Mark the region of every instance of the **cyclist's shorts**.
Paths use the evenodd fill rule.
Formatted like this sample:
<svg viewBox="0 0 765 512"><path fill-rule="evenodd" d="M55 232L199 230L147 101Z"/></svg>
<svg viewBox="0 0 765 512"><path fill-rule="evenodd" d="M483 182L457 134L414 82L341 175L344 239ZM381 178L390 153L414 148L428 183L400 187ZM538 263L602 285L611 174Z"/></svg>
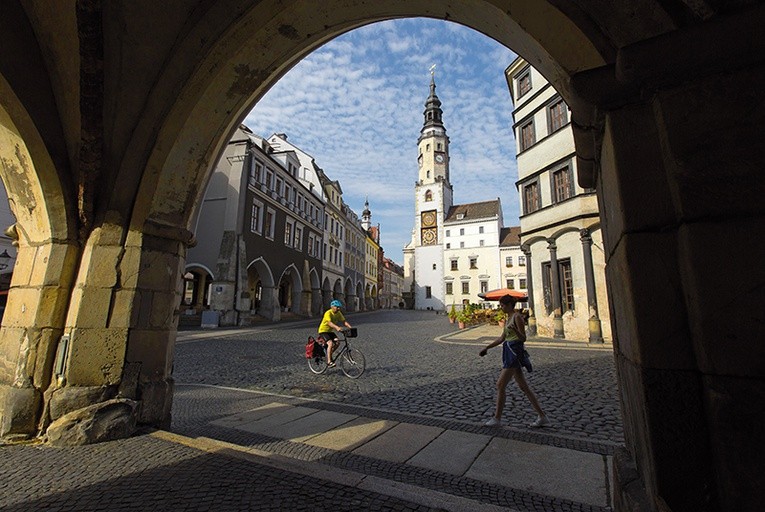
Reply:
<svg viewBox="0 0 765 512"><path fill-rule="evenodd" d="M338 336L336 332L333 331L327 332L320 333L317 335L323 337L325 341L328 341L338 339Z"/></svg>

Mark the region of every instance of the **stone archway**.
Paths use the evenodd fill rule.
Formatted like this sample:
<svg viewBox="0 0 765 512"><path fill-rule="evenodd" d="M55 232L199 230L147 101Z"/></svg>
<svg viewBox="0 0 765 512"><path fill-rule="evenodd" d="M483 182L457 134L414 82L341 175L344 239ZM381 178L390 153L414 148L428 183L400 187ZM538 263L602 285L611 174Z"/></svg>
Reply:
<svg viewBox="0 0 765 512"><path fill-rule="evenodd" d="M718 9L716 2L617 1L607 10L597 2L391 0L377 3L345 0L279 2L275 1L185 2L185 10L159 2L77 2L55 7L55 18L46 2L10 0L0 20L0 86L2 175L18 219L19 261L0 338L1 434L29 435L44 431L57 414L79 408L83 403L104 404L119 390L125 414L146 425L167 425L172 397L172 353L186 246L193 241L188 226L217 155L246 110L298 59L330 38L361 25L392 17L427 16L464 23L514 49L543 73L572 107L580 185L598 188L628 453L617 456L616 509L627 509L635 500L656 507L697 510L754 508L765 493L755 477L765 456L752 425L762 424L764 346L747 341L763 338L763 315L751 305L763 302L761 195L763 157L760 146L765 114L756 108L765 80L762 38L756 37L765 18L765 8L743 2ZM55 351L68 354L61 368L52 368ZM738 243L743 232L756 250Z"/></svg>
<svg viewBox="0 0 765 512"><path fill-rule="evenodd" d="M281 318L280 311L278 307L276 284L271 270L264 258L260 257L252 261L247 267L247 287L250 303L249 307L250 311L267 319L273 321L277 321Z"/></svg>

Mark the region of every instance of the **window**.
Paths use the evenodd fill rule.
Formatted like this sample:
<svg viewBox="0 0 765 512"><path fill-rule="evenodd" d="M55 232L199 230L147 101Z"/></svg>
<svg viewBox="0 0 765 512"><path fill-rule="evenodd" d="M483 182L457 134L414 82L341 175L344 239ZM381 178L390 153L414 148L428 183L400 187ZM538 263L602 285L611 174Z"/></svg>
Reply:
<svg viewBox="0 0 765 512"><path fill-rule="evenodd" d="M534 144L535 140L534 128L533 121L530 121L520 127L520 150L523 151L529 148Z"/></svg>
<svg viewBox="0 0 765 512"><path fill-rule="evenodd" d="M295 226L294 233L294 248L298 250L298 251L302 250L302 228L298 226Z"/></svg>
<svg viewBox="0 0 765 512"><path fill-rule="evenodd" d="M314 254L314 235L309 233L308 240L307 251L309 256L313 256Z"/></svg>
<svg viewBox="0 0 765 512"><path fill-rule="evenodd" d="M445 284L446 294L447 295L452 295L453 293L453 283L449 282Z"/></svg>
<svg viewBox="0 0 765 512"><path fill-rule="evenodd" d="M526 257L524 256L519 256L518 258L518 262L519 266L525 266L526 264Z"/></svg>
<svg viewBox="0 0 765 512"><path fill-rule="evenodd" d="M470 260L470 269L477 269L477 258L475 257L471 257Z"/></svg>
<svg viewBox="0 0 765 512"><path fill-rule="evenodd" d="M460 233L459 231L460 236L464 235L465 233L465 232L464 228L460 228Z"/></svg>
<svg viewBox="0 0 765 512"><path fill-rule="evenodd" d="M484 246L484 240L482 239L480 240L479 241L479 246Z"/></svg>
<svg viewBox="0 0 765 512"><path fill-rule="evenodd" d="M450 230L446 230L445 232L445 236L448 237L450 236Z"/></svg>
<svg viewBox="0 0 765 512"><path fill-rule="evenodd" d="M479 234L483 234L484 232L484 228L483 226L479 226Z"/></svg>
<svg viewBox="0 0 765 512"><path fill-rule="evenodd" d="M537 210L540 208L539 185L537 181L524 185L523 190L524 213L528 214Z"/></svg>
<svg viewBox="0 0 765 512"><path fill-rule="evenodd" d="M557 203L572 197L574 192L573 187L573 181L571 173L570 166L566 166L552 173L552 180L553 202Z"/></svg>
<svg viewBox="0 0 765 512"><path fill-rule="evenodd" d="M514 279L506 279L506 287L511 290L515 289L514 284Z"/></svg>
<svg viewBox="0 0 765 512"><path fill-rule="evenodd" d="M558 278L559 284L558 289L561 308L561 313L574 310L574 300L572 270L570 259L562 259L558 261ZM546 262L542 264L542 272L545 306L548 314L552 313L554 304L553 296L552 277L552 267L550 262ZM525 279L521 286L525 286Z"/></svg>
<svg viewBox="0 0 765 512"><path fill-rule="evenodd" d="M284 195L285 199L288 203L291 202L292 190L291 186L289 185L285 185L285 191Z"/></svg>
<svg viewBox="0 0 765 512"><path fill-rule="evenodd" d="M437 143L437 150L440 151L442 150L442 143Z"/></svg>
<svg viewBox="0 0 765 512"><path fill-rule="evenodd" d="M518 97L521 97L530 91L532 87L531 82L530 74L530 70L527 70L526 72L518 76L517 80L518 92Z"/></svg>
<svg viewBox="0 0 765 512"><path fill-rule="evenodd" d="M251 213L251 232L256 233L261 233L261 228L260 224L261 218L262 204L253 201Z"/></svg>
<svg viewBox="0 0 765 512"><path fill-rule="evenodd" d="M265 184L267 189L270 190L272 189L273 179L273 173L270 169L266 171L266 179Z"/></svg>
<svg viewBox="0 0 765 512"><path fill-rule="evenodd" d="M292 241L292 227L293 227L292 223L288 222L285 225L284 245L286 246L290 246Z"/></svg>
<svg viewBox="0 0 765 512"><path fill-rule="evenodd" d="M283 190L283 180L277 176L276 181L276 191L279 196L282 196Z"/></svg>
<svg viewBox="0 0 765 512"><path fill-rule="evenodd" d="M273 241L274 236L275 226L275 211L267 207L264 219L264 226L265 236Z"/></svg>
<svg viewBox="0 0 765 512"><path fill-rule="evenodd" d="M464 248L465 246L465 242L460 242L460 248Z"/></svg>
<svg viewBox="0 0 765 512"><path fill-rule="evenodd" d="M519 288L522 289L527 289L526 279L524 278L520 278L519 281Z"/></svg>
<svg viewBox="0 0 765 512"><path fill-rule="evenodd" d="M431 288L430 286L426 286L425 289L426 298L432 298L432 293Z"/></svg>
<svg viewBox="0 0 765 512"><path fill-rule="evenodd" d="M437 269L437 264L435 263L432 264L432 269L435 270Z"/></svg>
<svg viewBox="0 0 765 512"><path fill-rule="evenodd" d="M486 281L480 281L480 293L486 293L488 290L488 282Z"/></svg>
<svg viewBox="0 0 765 512"><path fill-rule="evenodd" d="M432 191L428 190L425 193L425 201L428 202L432 201ZM429 171L428 173L428 178L429 176Z"/></svg>
<svg viewBox="0 0 765 512"><path fill-rule="evenodd" d="M462 294L465 295L469 294L469 282L465 281L467 282L462 282Z"/></svg>
<svg viewBox="0 0 765 512"><path fill-rule="evenodd" d="M505 259L505 266L508 267L512 267L513 265L513 257L511 256L507 256Z"/></svg>
<svg viewBox="0 0 765 512"><path fill-rule="evenodd" d="M262 172L263 168L261 164L255 161L253 167L251 171L251 178L250 183L254 185L260 182L262 178Z"/></svg>
<svg viewBox="0 0 765 512"><path fill-rule="evenodd" d="M559 99L558 101L549 106L547 112L549 133L554 133L563 127L567 122L567 110L566 105L562 99Z"/></svg>
<svg viewBox="0 0 765 512"><path fill-rule="evenodd" d="M446 243L446 249L450 249L451 245L450 243Z"/></svg>
<svg viewBox="0 0 765 512"><path fill-rule="evenodd" d="M451 262L451 270L454 271L458 270L458 260L456 259L452 259Z"/></svg>

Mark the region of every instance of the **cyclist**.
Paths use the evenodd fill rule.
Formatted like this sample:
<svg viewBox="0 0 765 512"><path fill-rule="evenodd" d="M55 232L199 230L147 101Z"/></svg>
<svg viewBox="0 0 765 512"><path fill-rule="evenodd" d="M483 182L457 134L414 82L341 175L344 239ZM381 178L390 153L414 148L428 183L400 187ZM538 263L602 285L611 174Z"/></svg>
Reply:
<svg viewBox="0 0 765 512"><path fill-rule="evenodd" d="M324 314L318 330L319 335L327 341L328 350L327 351L327 365L331 367L336 365L332 360L332 353L334 349L335 341L338 337L335 331L341 332L342 328L341 324L348 328L352 327L347 321L340 310L342 307L342 302L338 300L331 300L330 307Z"/></svg>

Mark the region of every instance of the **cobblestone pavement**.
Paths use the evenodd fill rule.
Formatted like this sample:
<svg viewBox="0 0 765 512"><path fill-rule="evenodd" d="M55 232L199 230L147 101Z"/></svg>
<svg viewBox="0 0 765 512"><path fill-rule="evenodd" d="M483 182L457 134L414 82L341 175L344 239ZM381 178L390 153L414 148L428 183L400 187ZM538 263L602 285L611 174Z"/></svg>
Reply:
<svg viewBox="0 0 765 512"><path fill-rule="evenodd" d="M59 511L85 512L96 511L218 511L222 512L272 510L297 511L350 511L369 510L392 511L433 511L438 510L401 499L276 468L222 453L211 453L146 435L120 441L74 448L55 448L39 446L7 446L0 449L0 509L4 512Z"/></svg>
<svg viewBox="0 0 765 512"><path fill-rule="evenodd" d="M279 325L242 334L220 332L221 337L181 341L176 346L174 375L177 383L217 385L321 400L443 419L480 423L492 415L495 398L495 383L501 364L499 347L482 359L476 353L490 339L476 340L475 345L438 343L433 339L457 330L444 316L428 312L392 310L355 314L348 318L359 330L359 337L351 342L366 355L367 371L357 380L348 379L336 368L318 376L309 372L304 355L305 339L315 333L315 325ZM622 444L623 440L613 356L610 351L576 350L528 346L535 368L527 378L553 423L546 432L590 440ZM508 388L504 420L509 427L524 429L535 415L524 395L511 383ZM205 409L184 410L185 403L177 398L174 413L174 428L193 418L206 415Z"/></svg>
<svg viewBox="0 0 765 512"><path fill-rule="evenodd" d="M603 512L610 509L427 469L312 446L211 424L214 420L254 408L275 400L297 405L307 400L318 409L476 433L601 455L606 475L609 457L622 441L613 359L611 352L528 346L535 366L529 380L554 423L549 429L533 430L525 426L533 418L530 406L514 385L510 385L504 423L510 428L490 429L480 424L491 414L500 359L498 348L482 359L476 353L491 337L469 341L463 333L459 345L433 341L456 330L443 316L410 310L353 314L349 320L359 328L359 338L352 343L366 354L367 372L359 379L351 381L334 368L319 377L309 371L303 354L306 337L314 332L316 322L273 325L245 331L240 330L182 333L176 346L174 375L177 385L174 397L172 431L187 437L158 432L109 443L73 448L26 445L0 446L0 512L42 510L73 511L166 510L171 511L234 510L473 510L480 506L483 510L554 511ZM280 466L272 457L288 459Z"/></svg>

